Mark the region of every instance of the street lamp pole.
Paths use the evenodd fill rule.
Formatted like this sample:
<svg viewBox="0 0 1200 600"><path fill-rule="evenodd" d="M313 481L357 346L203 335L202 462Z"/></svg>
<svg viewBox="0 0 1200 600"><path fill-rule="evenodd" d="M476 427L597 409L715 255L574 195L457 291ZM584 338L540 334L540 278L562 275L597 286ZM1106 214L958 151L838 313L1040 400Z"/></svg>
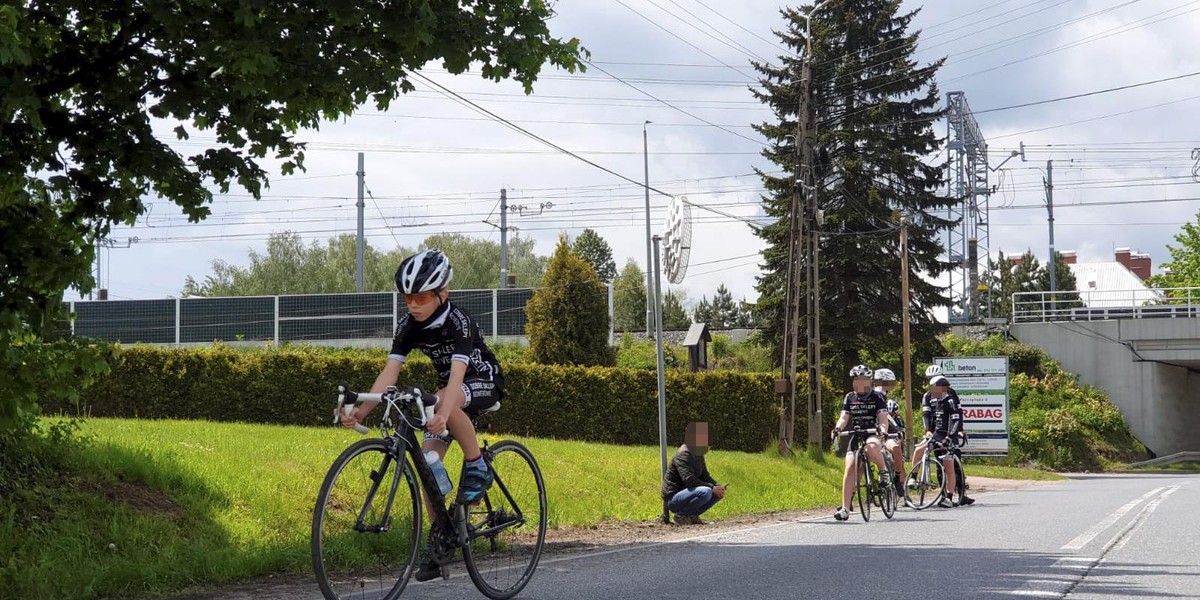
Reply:
<svg viewBox="0 0 1200 600"><path fill-rule="evenodd" d="M646 126L652 121L646 120L643 125L645 189L646 244L647 259L646 278L646 315L645 324L647 337L651 336L654 329L655 313L653 309L653 276L654 264L652 254L652 241L650 207L650 192L648 168L648 139Z"/></svg>

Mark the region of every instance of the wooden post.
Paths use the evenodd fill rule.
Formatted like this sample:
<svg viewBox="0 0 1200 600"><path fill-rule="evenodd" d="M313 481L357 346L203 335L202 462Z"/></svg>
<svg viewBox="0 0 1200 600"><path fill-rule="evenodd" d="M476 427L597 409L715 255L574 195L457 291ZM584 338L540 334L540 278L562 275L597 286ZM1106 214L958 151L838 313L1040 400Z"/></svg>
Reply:
<svg viewBox="0 0 1200 600"><path fill-rule="evenodd" d="M907 232L908 224L907 217L901 217L900 246L901 274L902 347L902 358L904 373L904 415L906 432L905 447L905 455L911 457L913 453L912 385L913 372L911 365L910 333L909 324L909 310L910 304L909 287L908 247Z"/></svg>

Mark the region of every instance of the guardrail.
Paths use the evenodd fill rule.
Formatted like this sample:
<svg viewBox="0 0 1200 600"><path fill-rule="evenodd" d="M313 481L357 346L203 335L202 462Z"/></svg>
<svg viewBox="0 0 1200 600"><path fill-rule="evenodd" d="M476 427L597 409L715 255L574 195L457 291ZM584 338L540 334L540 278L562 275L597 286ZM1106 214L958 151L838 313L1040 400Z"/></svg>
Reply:
<svg viewBox="0 0 1200 600"><path fill-rule="evenodd" d="M1147 288L1120 290L1102 290L1042 292L1020 292L1012 295L1012 323L1110 320L1115 319L1182 318L1200 317L1200 287L1181 287L1177 288Z"/></svg>

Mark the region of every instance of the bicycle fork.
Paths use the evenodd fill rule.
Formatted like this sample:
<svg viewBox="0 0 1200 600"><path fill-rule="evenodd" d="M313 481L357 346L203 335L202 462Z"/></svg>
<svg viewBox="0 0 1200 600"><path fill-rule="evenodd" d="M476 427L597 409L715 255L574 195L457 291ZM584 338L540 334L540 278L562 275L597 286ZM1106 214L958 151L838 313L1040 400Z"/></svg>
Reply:
<svg viewBox="0 0 1200 600"><path fill-rule="evenodd" d="M366 525L367 517L373 507L375 498L389 466L393 459L390 454L386 454L379 469L372 471L369 477L373 483L364 501L363 506L357 517L353 530L360 533L384 533L390 530L390 515L402 473L400 468L396 469L384 509L377 525Z"/></svg>

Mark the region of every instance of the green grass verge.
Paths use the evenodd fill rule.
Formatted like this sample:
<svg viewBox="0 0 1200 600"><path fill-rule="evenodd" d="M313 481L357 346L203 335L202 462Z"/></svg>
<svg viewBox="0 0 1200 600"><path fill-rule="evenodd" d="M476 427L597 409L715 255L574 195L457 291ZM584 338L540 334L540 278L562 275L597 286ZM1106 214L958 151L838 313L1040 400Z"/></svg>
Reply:
<svg viewBox="0 0 1200 600"><path fill-rule="evenodd" d="M1122 470L1127 470L1132 472L1153 471L1170 471L1193 472L1200 472L1200 462L1183 462L1156 466L1149 466L1131 467L1127 466Z"/></svg>
<svg viewBox="0 0 1200 600"><path fill-rule="evenodd" d="M5 597L74 599L164 594L194 586L225 582L271 572L308 571L310 519L318 487L333 459L359 436L343 430L203 422L92 419L82 427L91 440L78 455L69 458L75 472L58 484L0 500L0 555L11 557L0 563L0 589ZM648 521L659 512L659 449L539 439L519 439L535 452L548 486L548 518L552 528L586 526L606 521ZM732 483L728 496L706 516L716 519L735 515L836 505L842 462L829 455L817 461L802 455L786 460L770 453L754 454L717 451L710 454L710 468L719 481ZM968 474L993 477L1052 479L1052 474L1005 467L968 465ZM446 461L455 482L461 458L456 446Z"/></svg>
<svg viewBox="0 0 1200 600"><path fill-rule="evenodd" d="M972 476L1005 479L1034 480L1042 480L1049 481L1066 479L1061 475L1053 472L999 465L980 465L968 463L964 466L968 479Z"/></svg>

